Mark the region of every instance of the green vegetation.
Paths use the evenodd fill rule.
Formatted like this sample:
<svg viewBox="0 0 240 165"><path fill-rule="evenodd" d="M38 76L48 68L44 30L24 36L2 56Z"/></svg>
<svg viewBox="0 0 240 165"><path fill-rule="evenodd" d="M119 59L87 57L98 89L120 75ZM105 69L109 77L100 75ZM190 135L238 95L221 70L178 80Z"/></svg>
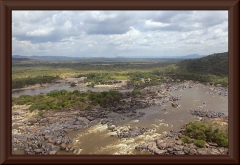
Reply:
<svg viewBox="0 0 240 165"><path fill-rule="evenodd" d="M132 92L133 95L141 94L141 90L137 88L135 88Z"/></svg>
<svg viewBox="0 0 240 165"><path fill-rule="evenodd" d="M70 86L73 87L77 86L76 85L76 83L72 82Z"/></svg>
<svg viewBox="0 0 240 165"><path fill-rule="evenodd" d="M81 110L86 110L91 105L99 105L103 107L107 107L107 103L116 101L120 99L121 98L121 94L117 91L99 92L93 92L89 91L87 92L83 92L83 93L77 90L72 91L62 90L60 91L53 91L46 94L47 95L41 94L32 96L28 95L22 95L18 98L13 98L12 101L13 105L17 104L20 105L25 105L23 104L31 105L28 110L32 111L36 109L39 110L59 110L63 108L68 108L72 107L77 108Z"/></svg>
<svg viewBox="0 0 240 165"><path fill-rule="evenodd" d="M13 79L12 82L12 89L18 88L22 88L26 86L38 84L42 85L43 84L52 82L60 78L59 77L59 76L39 76L35 77L31 78L32 77L25 78L21 78Z"/></svg>
<svg viewBox="0 0 240 165"><path fill-rule="evenodd" d="M87 87L91 87L94 88L95 84L95 83L92 82L88 84Z"/></svg>
<svg viewBox="0 0 240 165"><path fill-rule="evenodd" d="M181 62L177 64L179 68L179 72L183 72L184 73L186 72L198 74L205 74L207 73L212 75L221 76L227 76L228 74L228 52L224 52L226 53L219 53L215 54L205 57L198 59L193 59L181 61Z"/></svg>
<svg viewBox="0 0 240 165"><path fill-rule="evenodd" d="M197 146L202 147L204 146L206 142L212 142L216 143L220 146L227 147L228 145L228 134L227 130L220 130L219 126L214 125L201 122L191 122L187 125L185 135L182 139L184 143L192 143L192 142ZM216 127L218 128L213 128Z"/></svg>
<svg viewBox="0 0 240 165"><path fill-rule="evenodd" d="M197 81L205 83L208 82L214 84L220 84L223 86L227 86L228 84L228 52L224 52L226 53L221 53L215 54L205 57L198 59L185 60L178 63L175 65L179 68L177 70L171 71L169 72L169 76L175 79L186 80L190 80Z"/></svg>
<svg viewBox="0 0 240 165"><path fill-rule="evenodd" d="M160 72L153 71L151 72L144 72L146 73L140 72L139 71L137 72L129 73L128 75L130 78L128 82L127 82L129 86L140 87L151 86L155 85L159 85L163 82L160 80L164 77L160 74Z"/></svg>
<svg viewBox="0 0 240 165"><path fill-rule="evenodd" d="M113 78L114 74L112 73L89 73L87 74L81 74L76 77L78 78L82 77L86 77L88 78L83 81L86 83L92 83L88 86L93 86L96 84L100 84L113 85L111 84L116 83L120 82L115 80L117 79ZM116 75L118 75L117 73ZM93 83L94 85L92 85Z"/></svg>
<svg viewBox="0 0 240 165"><path fill-rule="evenodd" d="M228 86L228 52L215 54L199 59L184 60L182 61L178 60L148 59L131 59L125 58L121 59L109 59L101 58L87 59L72 61L51 61L29 60L13 60L12 69L12 88L21 88L30 85L41 84L54 81L58 79L69 77L73 77L77 78L82 77L88 77L83 81L93 87L99 84L112 85L120 82L123 80L127 80L127 84L131 87L140 88L147 86L158 85L165 81L163 79L171 78L175 80L179 79L180 81L189 80L198 81L203 83L220 84L224 86Z"/></svg>
<svg viewBox="0 0 240 165"><path fill-rule="evenodd" d="M182 139L184 143L189 143L187 144L192 143L193 143L193 140L187 136L183 136Z"/></svg>
<svg viewBox="0 0 240 165"><path fill-rule="evenodd" d="M204 147L206 143L204 140L194 140L194 144L199 147Z"/></svg>

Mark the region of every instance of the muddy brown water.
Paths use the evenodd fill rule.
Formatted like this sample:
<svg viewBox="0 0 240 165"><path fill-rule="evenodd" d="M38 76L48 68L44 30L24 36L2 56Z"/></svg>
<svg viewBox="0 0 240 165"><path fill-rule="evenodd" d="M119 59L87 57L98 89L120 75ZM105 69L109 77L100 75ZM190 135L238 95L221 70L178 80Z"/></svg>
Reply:
<svg viewBox="0 0 240 165"><path fill-rule="evenodd" d="M171 94L175 96L180 95L182 96L181 100L177 101L180 107L174 108L172 107L171 102L166 103L161 106L154 106L147 108L142 109L138 109L137 112L143 112L146 114L144 116L134 120L132 120L120 114L114 113L110 114L118 118L124 118L124 120L116 123L115 126L119 129L123 128L127 126L134 127L146 127L150 128L150 131L146 132L142 135L132 138L124 138L112 137L109 135L116 135L116 132L113 132L107 129L107 124L103 125L99 123L92 126L68 133L67 135L74 140L73 144L72 144L75 149L79 149L78 154L117 154L151 154L146 151L139 151L135 150L135 146L142 143L146 142L150 142L167 132L178 129L184 124L198 119L200 119L190 114L189 110L196 109L200 106L202 106L209 110L219 112L223 112L228 115L228 96L221 96L217 94L210 94L214 91L213 87L205 86L201 84L194 84L193 88L182 90L171 91ZM61 151L56 154L73 154L65 151ZM12 153L20 154L24 151L18 150ZM161 110L166 109L165 112Z"/></svg>
<svg viewBox="0 0 240 165"><path fill-rule="evenodd" d="M176 108L171 107L171 102L165 103L162 107L157 106L153 106L148 108L136 110L139 112L144 112L145 114L143 117L133 120L126 118L122 121L117 123L116 127L130 126L133 127L137 126L142 127L149 127L151 131L146 132L142 135L132 138L125 138L121 139L116 137L111 137L109 136L116 133L108 130L106 124L104 125L98 124L89 128L70 133L67 135L76 140L72 145L76 148L80 148L79 154L150 154L146 151L139 151L135 150L135 146L142 143L152 141L163 134L172 130L179 129L182 125L195 120L200 119L190 114L189 110L198 108L198 106L202 106L210 110L218 112L223 112L228 115L228 101L227 97L220 96L216 94L214 95L209 94L205 91L213 91L208 87L199 84L190 89L173 91L171 93L174 95L182 95L182 100L177 101L180 106ZM62 151L57 154L68 154L64 151ZM123 118L120 114L118 118ZM162 109L166 109L166 111L162 111Z"/></svg>

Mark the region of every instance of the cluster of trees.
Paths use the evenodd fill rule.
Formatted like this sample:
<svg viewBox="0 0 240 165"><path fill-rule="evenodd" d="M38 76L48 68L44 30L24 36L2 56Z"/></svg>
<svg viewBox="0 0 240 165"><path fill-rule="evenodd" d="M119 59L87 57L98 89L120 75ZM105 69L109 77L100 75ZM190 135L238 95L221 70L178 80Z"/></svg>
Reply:
<svg viewBox="0 0 240 165"><path fill-rule="evenodd" d="M185 135L182 140L186 143L193 143L199 147L203 147L204 146L206 142L212 142L216 143L220 146L227 147L228 145L228 131L226 130L222 130L219 128L214 128L212 124L208 124L201 122L191 122L187 125Z"/></svg>
<svg viewBox="0 0 240 165"><path fill-rule="evenodd" d="M134 73L129 73L127 74L130 78L127 83L129 85L127 86L132 86L140 88L143 87L148 86L159 85L163 82L161 82L161 78L163 78L163 76L161 75L159 75L154 72L132 72Z"/></svg>
<svg viewBox="0 0 240 165"><path fill-rule="evenodd" d="M92 73L82 74L78 75L77 78L83 77L87 77L87 79L84 79L84 83L89 83L88 87L93 87L96 85L94 84L110 85L122 82L120 81L116 81L114 77L120 74L118 73L115 74L111 73L102 73L94 72L96 73ZM121 75L124 76L126 75Z"/></svg>
<svg viewBox="0 0 240 165"><path fill-rule="evenodd" d="M207 56L199 59L195 59L187 60L180 62L177 64L179 67L179 72L189 72L201 74L210 74L218 76L228 76L228 52L224 52L226 53L219 53Z"/></svg>
<svg viewBox="0 0 240 165"><path fill-rule="evenodd" d="M180 79L181 81L185 80L189 80L198 81L204 83L208 82L209 83L216 85L216 84L220 84L223 86L227 86L228 84L228 52L224 52L226 53L219 53L198 59L194 59L186 60L180 62L176 64L176 69L169 69L164 71L164 72L167 76L176 80L176 79Z"/></svg>
<svg viewBox="0 0 240 165"><path fill-rule="evenodd" d="M60 76L39 76L35 77L21 78L19 78L13 79L12 82L12 89L21 88L25 87L30 85L39 84L49 83L54 81L60 78L58 77Z"/></svg>
<svg viewBox="0 0 240 165"><path fill-rule="evenodd" d="M71 91L63 90L59 90L61 91L52 91L46 94L47 95L41 94L32 96L28 95L22 95L18 98L13 98L12 101L13 104L22 105L26 104L27 105L31 105L29 109L31 111L36 110L34 109L43 110L48 110L52 109L55 110L59 110L63 108L68 108L73 107L77 108L81 110L84 110L88 108L93 105L99 105L103 107L106 107L108 102L116 101L120 99L121 98L121 94L117 91L97 92L87 91L89 92L81 92L77 90Z"/></svg>
<svg viewBox="0 0 240 165"><path fill-rule="evenodd" d="M178 79L181 81L185 80L189 80L198 81L202 83L206 83L215 84L215 85L217 84L221 84L222 86L226 86L228 85L228 81L227 77L220 77L215 75L209 74L200 74L187 72L183 73L179 72L173 72L169 74L168 73L168 78L169 77L175 80Z"/></svg>
<svg viewBox="0 0 240 165"><path fill-rule="evenodd" d="M111 90L110 91L98 92L91 92L89 96L89 100L90 99L92 105L100 105L102 107L107 107L108 103L110 103L118 101L121 99L121 93L119 91Z"/></svg>

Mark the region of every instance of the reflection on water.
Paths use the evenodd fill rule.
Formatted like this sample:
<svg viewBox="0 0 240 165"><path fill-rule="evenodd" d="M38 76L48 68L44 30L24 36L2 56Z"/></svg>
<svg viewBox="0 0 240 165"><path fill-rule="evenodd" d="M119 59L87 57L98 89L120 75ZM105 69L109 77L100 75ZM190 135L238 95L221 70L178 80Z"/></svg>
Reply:
<svg viewBox="0 0 240 165"><path fill-rule="evenodd" d="M95 92L99 92L106 91L110 90L112 88L106 87L95 87L95 88L83 86L84 85L79 85L75 87L70 87L70 85L63 85L59 86L53 85L54 86L42 87L31 89L17 90L12 92L12 97L18 97L24 94L29 95L36 95L41 93L45 94L55 90L71 90L69 91L78 90L84 92L90 90ZM118 90L123 92L126 91L130 91L128 90Z"/></svg>

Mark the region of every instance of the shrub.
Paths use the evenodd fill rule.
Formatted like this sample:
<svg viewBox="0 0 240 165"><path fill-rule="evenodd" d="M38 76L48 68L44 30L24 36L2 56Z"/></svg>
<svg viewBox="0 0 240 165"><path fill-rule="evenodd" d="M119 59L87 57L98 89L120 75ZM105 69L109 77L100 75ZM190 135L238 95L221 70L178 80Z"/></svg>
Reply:
<svg viewBox="0 0 240 165"><path fill-rule="evenodd" d="M204 123L200 122L196 122L192 123L192 122L188 124L186 128L186 135L192 138L200 140L204 140L204 142L207 138L206 134L205 133L207 129L208 131L208 126Z"/></svg>
<svg viewBox="0 0 240 165"><path fill-rule="evenodd" d="M40 116L44 114L44 111L39 111L38 114Z"/></svg>
<svg viewBox="0 0 240 165"><path fill-rule="evenodd" d="M185 143L189 143L191 142L191 138L195 139L194 142L194 144L200 147L204 146L206 141L209 142L214 142L218 144L220 146L227 147L228 145L228 132L226 131L221 130L218 128L213 129L212 125L201 122L190 122L187 126L185 136L184 135L183 140Z"/></svg>
<svg viewBox="0 0 240 165"><path fill-rule="evenodd" d="M135 88L132 92L133 95L141 94L141 90L137 88Z"/></svg>
<svg viewBox="0 0 240 165"><path fill-rule="evenodd" d="M183 136L182 139L184 143L188 143L188 144L193 142L193 140L187 136Z"/></svg>
<svg viewBox="0 0 240 165"><path fill-rule="evenodd" d="M194 144L199 147L204 147L204 146L206 142L203 140L194 140Z"/></svg>
<svg viewBox="0 0 240 165"><path fill-rule="evenodd" d="M213 141L215 142L220 146L227 147L228 145L228 135L226 131L225 132L223 131L219 131L218 133L214 134Z"/></svg>
<svg viewBox="0 0 240 165"><path fill-rule="evenodd" d="M77 86L76 85L76 83L72 82L70 86L73 87Z"/></svg>

